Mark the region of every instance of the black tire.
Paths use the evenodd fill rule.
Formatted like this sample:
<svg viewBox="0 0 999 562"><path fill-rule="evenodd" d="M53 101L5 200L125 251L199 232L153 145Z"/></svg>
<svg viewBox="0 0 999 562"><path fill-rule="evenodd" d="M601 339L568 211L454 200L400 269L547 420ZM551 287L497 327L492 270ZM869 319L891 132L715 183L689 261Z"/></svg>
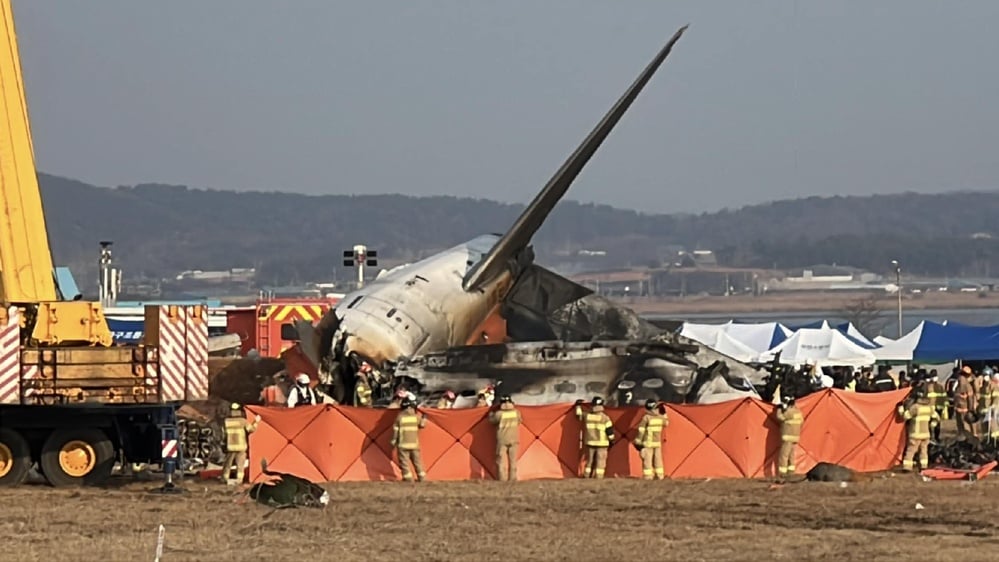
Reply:
<svg viewBox="0 0 999 562"><path fill-rule="evenodd" d="M0 428L0 445L3 449L3 455L10 454L10 466L0 478L0 486L16 486L22 484L28 477L32 463L30 448L26 440L15 430L8 428ZM0 459L1 463L7 459ZM5 469L1 465L0 470Z"/></svg>
<svg viewBox="0 0 999 562"><path fill-rule="evenodd" d="M114 448L109 438L102 430L90 428L81 428L77 429L55 429L46 440L42 448L40 463L42 472L50 484L55 487L81 486L95 486L103 484L110 478L114 464ZM76 440L83 441L91 447L95 454L95 461L92 469L80 476L75 476L67 473L60 465L59 453L64 444Z"/></svg>

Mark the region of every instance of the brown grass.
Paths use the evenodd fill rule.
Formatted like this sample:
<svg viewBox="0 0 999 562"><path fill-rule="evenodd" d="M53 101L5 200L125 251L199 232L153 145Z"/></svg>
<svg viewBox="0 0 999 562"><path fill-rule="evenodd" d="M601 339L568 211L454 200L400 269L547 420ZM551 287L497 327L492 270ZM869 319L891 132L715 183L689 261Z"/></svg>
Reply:
<svg viewBox="0 0 999 562"><path fill-rule="evenodd" d="M271 510L251 502L241 503L239 494L216 483L187 479L187 495L166 497L147 494L151 483L135 483L109 490L58 490L38 485L3 491L4 507L0 521L0 536L5 537L3 561L153 560L158 524L167 528L163 562L207 560L361 561L366 560L447 561L512 560L905 560L991 560L999 541L999 478L976 482L925 482L909 475L841 487L837 484L801 483L770 489L768 482L741 480L644 482L639 480L500 482L360 483L329 485L333 501L325 511L306 509Z"/></svg>

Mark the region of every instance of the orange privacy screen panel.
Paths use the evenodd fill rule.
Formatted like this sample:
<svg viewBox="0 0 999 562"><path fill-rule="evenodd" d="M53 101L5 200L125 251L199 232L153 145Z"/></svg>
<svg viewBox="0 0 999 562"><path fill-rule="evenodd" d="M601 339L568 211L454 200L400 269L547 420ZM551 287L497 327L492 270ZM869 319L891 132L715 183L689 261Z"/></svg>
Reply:
<svg viewBox="0 0 999 562"><path fill-rule="evenodd" d="M394 480L401 475L391 443L392 427L399 410L320 405L290 409L247 406L251 416L258 414L263 418L257 431L250 435L251 481L261 480L261 459L267 459L269 469L324 482ZM667 411L670 422L664 436L664 464L667 476L678 478L772 477L781 440L772 404L748 399L709 405L670 405ZM899 462L905 441L905 425L894 411L908 390L868 394L829 389L798 400L805 418L796 460L797 473L803 473L819 462L833 462L860 471L886 470ZM427 425L420 433L422 460L429 480L495 479L495 427L487 421L488 408L446 410L426 409ZM577 477L582 463L581 428L571 404L518 407L522 415L518 460L518 476L520 480ZM632 444L644 411L635 407L606 409L614 424L615 440L608 453L606 477L641 477L641 461Z"/></svg>

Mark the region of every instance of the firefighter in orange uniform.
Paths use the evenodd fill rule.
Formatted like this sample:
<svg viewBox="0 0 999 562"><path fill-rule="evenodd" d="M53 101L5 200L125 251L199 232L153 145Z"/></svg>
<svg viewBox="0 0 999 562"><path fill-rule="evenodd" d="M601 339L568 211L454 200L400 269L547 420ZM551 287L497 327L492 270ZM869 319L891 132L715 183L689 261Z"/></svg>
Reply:
<svg viewBox="0 0 999 562"><path fill-rule="evenodd" d="M489 413L489 421L497 426L497 450L496 457L498 480L503 481L517 481L517 455L519 448L519 427L522 420L521 414L515 407L509 395L501 395L499 408Z"/></svg>
<svg viewBox="0 0 999 562"><path fill-rule="evenodd" d="M422 463L420 452L419 430L426 426L426 415L417 415L415 404L413 400L406 398L401 403L402 410L397 417L393 429L392 446L396 448L403 480L412 482L414 469L418 480L422 482L425 478L425 473Z"/></svg>
<svg viewBox="0 0 999 562"><path fill-rule="evenodd" d="M287 407L287 396L282 387L286 384L287 378L287 372L283 371L274 375L272 384L264 388L260 395L261 404L267 407Z"/></svg>
<svg viewBox="0 0 999 562"><path fill-rule="evenodd" d="M781 446L778 458L778 481L783 482L788 476L793 475L796 469L795 464L796 447L800 439L801 428L803 421L803 413L796 407L794 396L788 395L783 397L781 404L775 411L775 417L780 424L781 436Z"/></svg>
<svg viewBox="0 0 999 562"><path fill-rule="evenodd" d="M969 434L977 436L978 432L977 424L973 423L969 418L974 413L977 408L977 398L975 394L975 389L972 380L973 370L968 366L963 366L958 377L958 383L954 397L954 405L955 417L957 424L957 428L959 435L964 435Z"/></svg>
<svg viewBox="0 0 999 562"><path fill-rule="evenodd" d="M657 401L649 398L645 403L646 414L639 423L637 437L634 443L640 454L642 462L642 479L665 479L662 452L662 443L663 431L669 424L668 416L663 412L657 409L658 405Z"/></svg>
<svg viewBox="0 0 999 562"><path fill-rule="evenodd" d="M612 423L610 419L604 411L604 400L600 397L593 397L589 413L582 410L582 399L576 402L575 414L584 424L583 444L586 451L586 457L583 472L583 477L600 479L604 478L608 449L614 438Z"/></svg>
<svg viewBox="0 0 999 562"><path fill-rule="evenodd" d="M906 471L911 471L914 466L914 458L918 452L919 457L918 465L921 470L928 466L928 449L932 428L939 423L939 415L927 396L926 389L921 387L914 390L915 401L908 401L898 406L898 412L908 423L908 443L904 454L902 467Z"/></svg>
<svg viewBox="0 0 999 562"><path fill-rule="evenodd" d="M243 483L248 448L247 435L256 430L261 419L258 414L253 422L249 423L243 414L240 404L232 403L230 409L230 413L223 422L226 434L226 456L222 468L220 479L230 486ZM230 480L229 476L235 463L236 475L236 480Z"/></svg>

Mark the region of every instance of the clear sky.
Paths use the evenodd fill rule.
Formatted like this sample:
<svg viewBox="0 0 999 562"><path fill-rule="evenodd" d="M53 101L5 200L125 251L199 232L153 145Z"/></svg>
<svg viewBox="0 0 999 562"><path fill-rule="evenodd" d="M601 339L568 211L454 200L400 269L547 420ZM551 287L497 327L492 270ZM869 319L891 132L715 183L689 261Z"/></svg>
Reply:
<svg viewBox="0 0 999 562"><path fill-rule="evenodd" d="M306 0L174 0L168 3L127 0L13 0L39 170L108 186L152 182L237 190L277 190L316 194L450 194L526 203L678 27L691 24L668 60L571 189L567 198L655 212L702 211L815 194L854 194L999 188L999 1L862 0L632 1Z"/></svg>

